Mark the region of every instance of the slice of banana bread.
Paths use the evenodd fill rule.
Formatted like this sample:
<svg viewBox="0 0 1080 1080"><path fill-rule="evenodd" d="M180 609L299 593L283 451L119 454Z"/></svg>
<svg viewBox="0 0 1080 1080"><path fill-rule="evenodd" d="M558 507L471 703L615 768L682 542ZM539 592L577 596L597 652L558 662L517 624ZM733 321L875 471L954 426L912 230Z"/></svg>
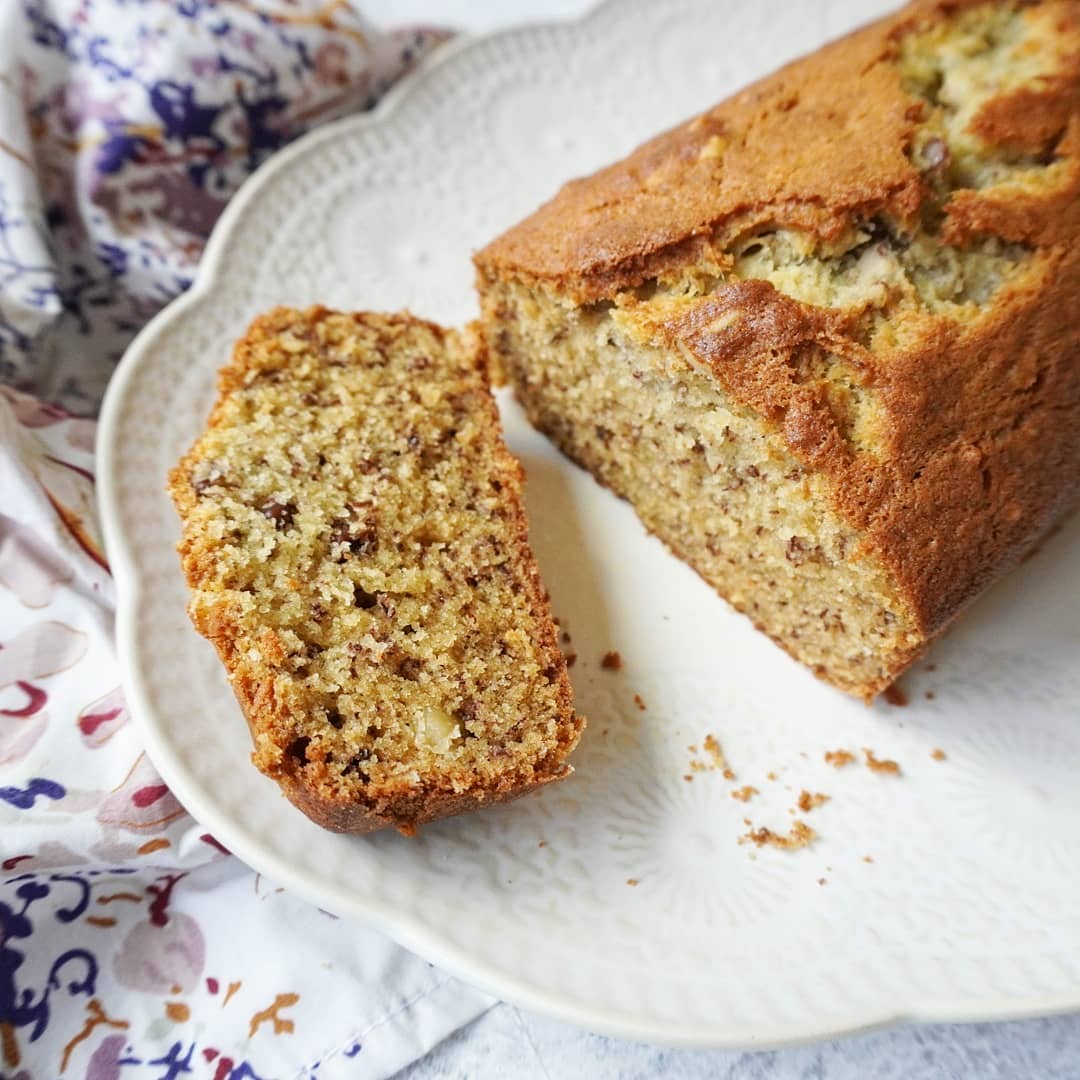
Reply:
<svg viewBox="0 0 1080 1080"><path fill-rule="evenodd" d="M830 682L868 699L888 685L985 585L1017 562L1080 494L1080 1L994 2L924 0L789 67L642 147L621 163L567 186L550 203L477 254L486 338L535 425L636 508L644 523L779 644Z"/></svg>
<svg viewBox="0 0 1080 1080"><path fill-rule="evenodd" d="M523 471L505 448L483 362L462 338L406 315L340 314L317 308L305 311L279 309L255 321L220 374L219 396L205 432L170 476L170 491L183 523L180 557L192 593L189 611L195 625L217 648L254 737L254 761L314 821L336 831L363 832L391 825L409 834L422 822L511 798L570 773L567 759L584 725L573 710L570 685L527 535L521 501Z"/></svg>

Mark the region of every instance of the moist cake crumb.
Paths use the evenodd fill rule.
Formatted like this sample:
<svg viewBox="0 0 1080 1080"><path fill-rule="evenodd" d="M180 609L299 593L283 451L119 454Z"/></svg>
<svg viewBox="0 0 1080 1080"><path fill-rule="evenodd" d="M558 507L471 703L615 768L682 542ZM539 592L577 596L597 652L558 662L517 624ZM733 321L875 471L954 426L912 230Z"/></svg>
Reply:
<svg viewBox="0 0 1080 1080"><path fill-rule="evenodd" d="M392 825L409 834L425 821L511 798L569 773L565 760L581 731L548 605L528 543L522 500L523 471L505 447L482 353L471 339L411 317L279 308L254 322L219 375L219 395L205 431L170 475L170 491L184 527L180 550L194 625L217 649L253 735L254 761L309 818L334 831L361 832Z"/></svg>

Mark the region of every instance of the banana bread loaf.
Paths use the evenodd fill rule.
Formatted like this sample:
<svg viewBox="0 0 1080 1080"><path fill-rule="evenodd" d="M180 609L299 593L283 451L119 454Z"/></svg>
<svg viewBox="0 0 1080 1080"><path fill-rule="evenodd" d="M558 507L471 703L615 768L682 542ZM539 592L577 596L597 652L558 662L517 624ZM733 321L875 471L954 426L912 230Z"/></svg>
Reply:
<svg viewBox="0 0 1080 1080"><path fill-rule="evenodd" d="M641 147L623 162L565 186L551 202L480 252L476 259L486 338L532 421L599 480L632 502L643 522L755 624L824 679L869 699L896 678L985 586L1022 557L1080 496L1080 1L923 0L800 61Z"/></svg>
<svg viewBox="0 0 1080 1080"><path fill-rule="evenodd" d="M422 822L516 796L570 773L566 762L584 723L573 711L570 684L527 537L521 500L522 470L505 448L482 362L461 338L410 317L279 309L255 321L220 375L220 393L205 432L170 476L170 491L183 522L180 556L191 591L191 620L218 650L254 738L254 761L312 820L337 831L363 832L389 825L410 833Z"/></svg>

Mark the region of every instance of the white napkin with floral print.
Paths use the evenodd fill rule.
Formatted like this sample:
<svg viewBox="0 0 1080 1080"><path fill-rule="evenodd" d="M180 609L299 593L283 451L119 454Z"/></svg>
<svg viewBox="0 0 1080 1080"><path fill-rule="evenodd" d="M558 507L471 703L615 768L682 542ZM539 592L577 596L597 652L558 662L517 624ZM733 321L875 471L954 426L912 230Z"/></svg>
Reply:
<svg viewBox="0 0 1080 1080"><path fill-rule="evenodd" d="M95 517L92 419L74 417L56 404L91 417L122 348L148 318L189 283L209 228L234 189L271 152L318 121L369 105L440 36L427 30L376 36L344 3L315 0L10 0L0 7L0 1032L0 1076L14 1080L147 1080L389 1076L491 1005L490 1001L371 931L347 924L298 900L247 869L186 814L144 755L119 686L112 634L113 592Z"/></svg>

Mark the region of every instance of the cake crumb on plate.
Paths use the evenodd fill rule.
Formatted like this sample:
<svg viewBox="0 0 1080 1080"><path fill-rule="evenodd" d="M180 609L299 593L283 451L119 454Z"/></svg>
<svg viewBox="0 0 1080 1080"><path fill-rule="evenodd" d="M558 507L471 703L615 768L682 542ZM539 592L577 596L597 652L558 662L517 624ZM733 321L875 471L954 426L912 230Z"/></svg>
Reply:
<svg viewBox="0 0 1080 1080"><path fill-rule="evenodd" d="M894 761L886 759L878 759L873 751L868 748L864 748L864 752L867 766L875 773L882 773L896 775L901 775L901 770L899 764Z"/></svg>
<svg viewBox="0 0 1080 1080"><path fill-rule="evenodd" d="M764 826L755 829L751 828L749 832L740 838L739 843L751 842L758 847L769 846L784 850L794 850L807 847L817 838L817 832L801 821L795 821L787 835L779 834Z"/></svg>
<svg viewBox="0 0 1080 1080"><path fill-rule="evenodd" d="M824 759L828 764L832 765L836 768L844 767L856 761L855 756L850 752L843 749L832 751L826 751L824 755Z"/></svg>
<svg viewBox="0 0 1080 1080"><path fill-rule="evenodd" d="M819 807L830 800L831 796L821 793L812 793L805 789L801 791L798 800L798 807L804 812L808 812L813 809Z"/></svg>

